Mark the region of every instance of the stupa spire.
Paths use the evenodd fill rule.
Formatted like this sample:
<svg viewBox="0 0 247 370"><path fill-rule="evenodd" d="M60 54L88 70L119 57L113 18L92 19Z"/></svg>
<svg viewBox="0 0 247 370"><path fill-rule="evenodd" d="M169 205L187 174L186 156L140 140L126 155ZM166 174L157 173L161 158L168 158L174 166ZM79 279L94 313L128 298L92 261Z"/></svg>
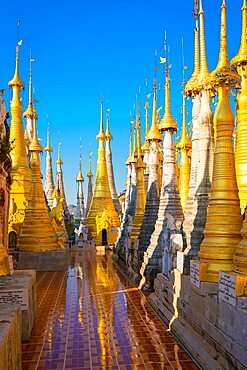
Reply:
<svg viewBox="0 0 247 370"><path fill-rule="evenodd" d="M93 188L92 179L93 175L92 170L92 153L91 151L89 157L88 174L87 172L88 182L87 198L87 202L86 215L87 217L88 214L92 199L93 193Z"/></svg>
<svg viewBox="0 0 247 370"><path fill-rule="evenodd" d="M99 144L100 146L100 142L101 144L102 142L101 147L103 143L103 145L104 147L105 135L103 123L103 98L101 98L100 101L100 126L98 136L97 134L96 138L99 142Z"/></svg>
<svg viewBox="0 0 247 370"><path fill-rule="evenodd" d="M246 41L247 33L247 11L246 0L243 1L242 12L242 29L241 40L239 50L236 56L232 58L231 63L231 65L235 66L239 65L239 64L247 61L247 45Z"/></svg>
<svg viewBox="0 0 247 370"><path fill-rule="evenodd" d="M77 198L77 203L76 216L75 227L79 227L80 224L83 219L84 221L85 214L84 205L84 201L83 186L84 178L82 172L82 150L81 139L80 141L80 153L79 166L79 170L78 174L76 178L76 181L78 185Z"/></svg>
<svg viewBox="0 0 247 370"><path fill-rule="evenodd" d="M194 0L194 16L195 20L194 39L194 69L192 74L185 86L185 90L186 94L191 95L193 95L197 93L198 76L199 76L200 72L200 57L199 36L199 19L198 21L199 7L198 0Z"/></svg>
<svg viewBox="0 0 247 370"><path fill-rule="evenodd" d="M181 138L179 142L176 146L176 148L180 150L180 168L179 187L181 202L183 210L185 209L186 204L189 190L190 170L190 164L189 151L191 148L191 142L188 137L187 133L186 110L185 97L183 94L182 115L182 129Z"/></svg>
<svg viewBox="0 0 247 370"><path fill-rule="evenodd" d="M24 85L20 78L19 73L19 46L16 46L16 64L14 76L9 82L8 84L13 90L13 94L10 107L11 109L12 117L10 133L10 141L15 140L15 144L11 152L12 164L13 167L18 166L28 167L27 157L25 147L23 130L23 126L21 118L22 112L22 107L20 93L21 89L24 89Z"/></svg>
<svg viewBox="0 0 247 370"><path fill-rule="evenodd" d="M89 177L93 177L92 168L92 155L90 152L89 159L89 163L87 176Z"/></svg>
<svg viewBox="0 0 247 370"><path fill-rule="evenodd" d="M200 22L200 72L198 76L198 83L199 87L205 83L205 80L208 76L210 72L209 71L207 62L206 49L205 35L204 16L204 12L202 6L202 0L200 0L200 8L199 12Z"/></svg>
<svg viewBox="0 0 247 370"><path fill-rule="evenodd" d="M190 163L189 152L191 149L191 140L189 140L187 133L187 126L186 115L187 111L186 110L185 96L183 93L182 114L182 129L181 138L179 142L177 143L176 148L180 150L180 169L179 184L179 188L181 203L184 212L188 196L189 189L190 173ZM183 70L182 87L185 87L184 80L184 61L183 62ZM183 38L182 40L182 53L183 51ZM184 55L182 59L184 60Z"/></svg>
<svg viewBox="0 0 247 370"><path fill-rule="evenodd" d="M56 163L58 165L64 164L63 163L61 159L61 142L59 142L58 145L58 155Z"/></svg>
<svg viewBox="0 0 247 370"><path fill-rule="evenodd" d="M148 133L149 129L149 116L148 112L149 106L148 99L145 104L145 138Z"/></svg>
<svg viewBox="0 0 247 370"><path fill-rule="evenodd" d="M105 131L106 140L110 141L112 138L112 134L111 136L109 125L109 113L107 113L111 110L108 109L106 116L106 133Z"/></svg>
<svg viewBox="0 0 247 370"><path fill-rule="evenodd" d="M144 171L145 184L145 188L146 190L148 180L149 172L148 166L149 150L149 142L147 139L147 137L149 129L149 116L148 111L149 107L148 98L151 94L150 94L148 95L147 96L147 100L144 107L145 109L145 133L144 142L141 148L142 152L143 154L144 152L143 162L145 163L146 167Z"/></svg>
<svg viewBox="0 0 247 370"><path fill-rule="evenodd" d="M112 138L109 127L109 113L106 114L106 130L105 137L106 141L105 148L106 161L108 178L109 185L112 199L113 199L114 206L120 218L121 218L122 214L122 210L120 204L117 193L116 188L114 176L111 147L110 145L110 141ZM108 111L109 112L109 108Z"/></svg>
<svg viewBox="0 0 247 370"><path fill-rule="evenodd" d="M135 126L137 133L137 151L136 170L137 174L136 185L137 189L136 190L136 197L135 212L133 221L133 225L131 233L131 247L134 248L135 242L138 238L145 210L146 200L145 190L144 175L144 171L145 165L142 159L141 154L141 136L140 113L140 105L137 108L137 113L136 117Z"/></svg>
<svg viewBox="0 0 247 370"><path fill-rule="evenodd" d="M9 82L9 87L13 88L13 94L10 106L12 117L10 127L10 136L9 141L14 143L13 148L10 153L12 161L12 184L10 194L9 226L9 232L14 231L19 234L21 225L24 219L24 215L30 190L30 172L25 144L22 117L22 107L20 95L20 91L25 87L19 75L19 47L21 44L21 40L16 47L16 62L14 76Z"/></svg>
<svg viewBox="0 0 247 370"><path fill-rule="evenodd" d="M164 114L159 124L159 130L161 131L165 131L166 129L177 130L177 124L175 120L172 115L171 111L170 102L170 83L169 76L166 77L165 88L165 107Z"/></svg>
<svg viewBox="0 0 247 370"><path fill-rule="evenodd" d="M130 162L132 155L132 150L133 142L132 138L133 140L132 135L132 128L130 125L130 129L129 144L129 155L126 161L126 165L129 165L130 163Z"/></svg>
<svg viewBox="0 0 247 370"><path fill-rule="evenodd" d="M50 139L50 131L49 124L48 122L47 133L47 144L45 148L43 149L48 152L52 152L53 150L51 146Z"/></svg>
<svg viewBox="0 0 247 370"><path fill-rule="evenodd" d="M31 50L30 53L30 61L29 78L29 96L28 107L26 111L25 111L23 115L26 119L28 118L32 119L37 115L33 105L33 92L32 75L32 63L34 60L31 55Z"/></svg>
<svg viewBox="0 0 247 370"><path fill-rule="evenodd" d="M46 173L44 190L47 201L50 208L51 209L53 205L53 199L54 183L52 165L52 161L51 152L53 151L50 142L50 129L48 125L47 130L47 144L45 148L44 149L46 152Z"/></svg>
<svg viewBox="0 0 247 370"><path fill-rule="evenodd" d="M84 182L84 178L82 172L82 150L81 139L80 141L80 152L79 167L78 176L77 174L76 181L79 182Z"/></svg>
<svg viewBox="0 0 247 370"><path fill-rule="evenodd" d="M172 129L170 130L175 131L177 130L177 124L173 117L171 112L170 95L170 84L169 65L168 56L166 45L166 35L165 33L164 50L164 58L161 58L161 60L164 64L165 80L165 100L164 104L165 108L164 110L164 114L159 124L159 130L163 132L164 131L168 129Z"/></svg>
<svg viewBox="0 0 247 370"><path fill-rule="evenodd" d="M162 136L160 132L159 131L157 123L157 99L156 95L157 91L157 84L156 77L154 78L153 91L153 104L152 119L152 123L150 129L147 134L146 136L146 140L150 141L154 140L160 142L158 141L162 141Z"/></svg>

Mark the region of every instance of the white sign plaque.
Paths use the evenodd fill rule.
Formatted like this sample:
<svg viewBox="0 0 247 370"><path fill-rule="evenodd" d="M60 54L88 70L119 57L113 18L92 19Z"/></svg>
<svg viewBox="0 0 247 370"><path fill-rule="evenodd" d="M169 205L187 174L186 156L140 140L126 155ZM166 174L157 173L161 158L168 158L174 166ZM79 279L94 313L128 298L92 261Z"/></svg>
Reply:
<svg viewBox="0 0 247 370"><path fill-rule="evenodd" d="M181 274L183 274L184 260L184 253L180 251L177 251L177 268Z"/></svg>
<svg viewBox="0 0 247 370"><path fill-rule="evenodd" d="M9 261L10 271L10 275L13 275L14 271L13 262L13 256L11 255L9 255Z"/></svg>
<svg viewBox="0 0 247 370"><path fill-rule="evenodd" d="M199 261L195 260L191 260L190 263L190 281L191 283L199 288L200 288L200 278L199 265Z"/></svg>
<svg viewBox="0 0 247 370"><path fill-rule="evenodd" d="M233 306L236 306L236 276L233 275L223 271L219 271L219 299L224 301L228 303Z"/></svg>
<svg viewBox="0 0 247 370"><path fill-rule="evenodd" d="M16 303L20 304L21 308L21 310L27 310L28 308L28 289L10 289L6 290L1 290L0 293L0 303L11 304Z"/></svg>

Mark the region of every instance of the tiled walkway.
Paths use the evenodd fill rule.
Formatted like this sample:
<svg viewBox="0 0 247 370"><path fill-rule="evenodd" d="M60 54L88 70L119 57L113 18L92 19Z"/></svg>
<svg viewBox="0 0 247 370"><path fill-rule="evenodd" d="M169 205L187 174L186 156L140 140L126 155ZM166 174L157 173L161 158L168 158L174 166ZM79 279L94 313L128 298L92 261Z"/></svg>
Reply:
<svg viewBox="0 0 247 370"><path fill-rule="evenodd" d="M37 273L37 317L30 341L23 345L23 370L44 369L155 369L198 369L190 358L183 350L146 302L146 297L139 291L115 269L110 255L98 255L94 252L85 252L81 250L77 252L71 252L69 272L51 272Z"/></svg>

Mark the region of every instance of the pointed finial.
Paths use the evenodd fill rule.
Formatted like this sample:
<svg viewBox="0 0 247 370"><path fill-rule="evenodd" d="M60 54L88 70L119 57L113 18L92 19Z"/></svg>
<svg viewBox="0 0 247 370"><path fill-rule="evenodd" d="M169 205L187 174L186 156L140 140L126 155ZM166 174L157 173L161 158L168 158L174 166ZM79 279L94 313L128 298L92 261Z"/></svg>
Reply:
<svg viewBox="0 0 247 370"><path fill-rule="evenodd" d="M111 140L112 138L112 136L109 129L109 116L110 108L107 109L106 120L106 129L105 136L106 140Z"/></svg>
<svg viewBox="0 0 247 370"><path fill-rule="evenodd" d="M19 75L19 46L23 45L22 44L22 40L20 40L19 35L20 20L18 20L18 39L16 47L16 64L14 76L8 83L9 87L13 87L16 86L20 88L20 89L24 89L24 84L21 79Z"/></svg>
<svg viewBox="0 0 247 370"><path fill-rule="evenodd" d="M200 0L200 9L199 13L200 17L200 63L201 67L198 79L199 88L201 88L204 86L206 79L209 75L209 71L207 62L206 51L205 35L204 18L204 12L202 6L202 0Z"/></svg>
<svg viewBox="0 0 247 370"><path fill-rule="evenodd" d="M82 172L82 150L81 137L80 139L80 153L79 166L79 170L76 180L78 182L82 181L81 182L85 181L84 180L84 178Z"/></svg>
<svg viewBox="0 0 247 370"><path fill-rule="evenodd" d="M167 51L166 45L167 46L166 36L166 32L165 31L164 52L164 58L159 58L161 59L161 63L164 63L164 67L165 75L166 78L164 87L165 91L165 106L163 118L162 118L158 127L161 132L166 130L168 129L177 130L177 126L176 122L173 118L171 113L170 102L170 81L169 70L171 66L169 64L169 46Z"/></svg>
<svg viewBox="0 0 247 370"><path fill-rule="evenodd" d="M176 146L177 149L190 149L191 147L191 142L188 137L187 133L187 129L186 124L187 126L186 119L186 109L185 96L183 93L182 115L182 129L181 138L179 142Z"/></svg>
<svg viewBox="0 0 247 370"><path fill-rule="evenodd" d="M130 159L130 163L134 163L136 162L137 152L137 142L136 144L137 136L137 130L135 124L134 126L133 141L133 146L132 155Z"/></svg>
<svg viewBox="0 0 247 370"><path fill-rule="evenodd" d="M32 105L32 63L34 60L33 58L32 60L31 52L31 48L30 51L30 65L29 74L30 78L29 83L29 104Z"/></svg>
<svg viewBox="0 0 247 370"><path fill-rule="evenodd" d="M132 151L132 125L130 125L130 129L129 133L130 131L129 142L129 155L126 161L126 165L129 165L131 163Z"/></svg>
<svg viewBox="0 0 247 370"><path fill-rule="evenodd" d="M200 0L200 3L199 12L203 12L202 1L203 0Z"/></svg>
<svg viewBox="0 0 247 370"><path fill-rule="evenodd" d="M241 40L239 50L236 56L232 58L231 63L232 66L236 67L236 66L247 62L247 41L246 43L247 37L247 11L246 0L243 0L242 13L242 29Z"/></svg>
<svg viewBox="0 0 247 370"><path fill-rule="evenodd" d="M57 164L63 164L63 162L62 162L60 154L61 150L61 143L59 140L58 147L58 157L56 163Z"/></svg>
<svg viewBox="0 0 247 370"><path fill-rule="evenodd" d="M208 89L217 89L218 85L224 83L229 85L233 88L239 88L241 79L239 75L231 68L229 62L228 63L227 43L226 20L226 4L224 0L223 0L221 8L221 16L220 39L220 49L218 63L216 69L211 73L207 79L206 84Z"/></svg>
<svg viewBox="0 0 247 370"><path fill-rule="evenodd" d="M33 137L31 142L29 146L29 151L34 152L41 152L43 151L42 147L39 142L37 135L37 122L36 124L37 115L35 114L33 118Z"/></svg>
<svg viewBox="0 0 247 370"><path fill-rule="evenodd" d="M185 69L187 69L187 67L185 67L184 58L184 43L183 36L181 40L182 50L182 86L184 89L185 85Z"/></svg>
<svg viewBox="0 0 247 370"><path fill-rule="evenodd" d="M137 146L137 141L136 143L137 137L136 128L134 128L134 133L133 148L133 152L131 152L135 155L136 154Z"/></svg>
<svg viewBox="0 0 247 370"><path fill-rule="evenodd" d="M147 98L145 105L145 112L146 110L145 117L145 136L146 136L149 130L149 117L148 112L149 106L148 99L150 96L148 93Z"/></svg>
<svg viewBox="0 0 247 370"><path fill-rule="evenodd" d="M103 132L103 96L101 96L100 101L100 126Z"/></svg>
<svg viewBox="0 0 247 370"><path fill-rule="evenodd" d="M154 55L154 77L156 81L156 73L158 69L157 64L157 50L155 50ZM156 86L155 87L156 89Z"/></svg>
<svg viewBox="0 0 247 370"><path fill-rule="evenodd" d="M34 62L34 60L32 57L31 52L31 48L30 50L30 60L29 79L29 98L28 107L26 111L25 111L23 115L25 118L29 118L33 119L34 118L36 114L36 110L34 109L32 100L33 94L32 77L32 62Z"/></svg>
<svg viewBox="0 0 247 370"><path fill-rule="evenodd" d="M136 167L139 168L145 168L145 165L142 160L141 153L141 131L140 114L140 105L138 108L135 124L135 126L137 133L137 156Z"/></svg>
<svg viewBox="0 0 247 370"><path fill-rule="evenodd" d="M96 137L97 140L101 140L103 141L105 140L105 136L103 124L103 96L101 96L100 101L100 129L98 135Z"/></svg>
<svg viewBox="0 0 247 370"><path fill-rule="evenodd" d="M162 141L162 135L159 131L157 123L157 101L156 94L157 88L156 81L156 77L154 77L153 94L153 105L152 118L152 122L151 127L146 136L146 140L151 141L155 140L156 141Z"/></svg>
<svg viewBox="0 0 247 370"><path fill-rule="evenodd" d="M90 178L93 177L92 168L92 156L93 152L90 152L89 157L89 163L88 172L87 176Z"/></svg>
<svg viewBox="0 0 247 370"><path fill-rule="evenodd" d="M80 159L82 156L82 140L80 136Z"/></svg>
<svg viewBox="0 0 247 370"><path fill-rule="evenodd" d="M52 152L53 150L50 144L50 130L49 123L48 121L47 134L47 144L45 148L43 149L46 151Z"/></svg>
<svg viewBox="0 0 247 370"><path fill-rule="evenodd" d="M171 130L176 131L177 129L177 124L175 120L172 116L170 105L170 82L169 78L166 79L165 88L165 111L163 116L160 122L159 126L159 130L162 131Z"/></svg>
<svg viewBox="0 0 247 370"><path fill-rule="evenodd" d="M199 41L199 23L198 19L199 13L199 7L198 0L194 0L194 17L195 21L194 40L194 69L192 74L185 86L185 94L188 96L193 96L197 94L198 93L198 89L197 82L200 71L200 62Z"/></svg>
<svg viewBox="0 0 247 370"><path fill-rule="evenodd" d="M227 44L227 39L226 20L226 5L225 0L222 0L221 13L221 24L220 43L220 52L218 64L217 68L228 67L229 65L228 61Z"/></svg>

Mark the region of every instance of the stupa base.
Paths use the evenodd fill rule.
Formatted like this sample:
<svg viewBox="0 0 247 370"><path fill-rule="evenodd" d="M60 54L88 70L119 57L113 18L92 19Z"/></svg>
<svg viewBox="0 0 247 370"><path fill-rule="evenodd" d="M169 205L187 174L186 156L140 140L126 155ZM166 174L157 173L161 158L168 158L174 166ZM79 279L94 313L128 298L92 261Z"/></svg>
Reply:
<svg viewBox="0 0 247 370"><path fill-rule="evenodd" d="M37 271L63 271L67 270L68 266L68 257L66 251L60 250L56 251L34 252L18 252L17 256L19 269L33 269Z"/></svg>
<svg viewBox="0 0 247 370"><path fill-rule="evenodd" d="M11 314L11 307L17 305L21 310L21 334L22 340L27 340L30 338L33 325L36 313L36 271L31 271L15 270L13 275L4 276L0 277L0 304L8 305ZM0 366L1 370L3 368Z"/></svg>
<svg viewBox="0 0 247 370"><path fill-rule="evenodd" d="M22 352L21 343L21 311L19 305L0 304L0 319L1 323L0 330L0 369L11 369L22 370L21 356Z"/></svg>

